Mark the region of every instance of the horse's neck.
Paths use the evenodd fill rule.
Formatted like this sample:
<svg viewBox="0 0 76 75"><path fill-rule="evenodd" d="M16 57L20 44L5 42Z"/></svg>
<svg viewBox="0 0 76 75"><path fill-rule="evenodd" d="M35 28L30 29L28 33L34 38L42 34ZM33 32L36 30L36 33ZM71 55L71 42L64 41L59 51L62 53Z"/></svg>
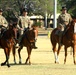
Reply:
<svg viewBox="0 0 76 75"><path fill-rule="evenodd" d="M12 37L12 33L10 29L6 30L8 31L5 31L2 37L8 39Z"/></svg>
<svg viewBox="0 0 76 75"><path fill-rule="evenodd" d="M70 39L72 39L74 33L73 32L73 27L70 26L66 32L64 36L65 37L69 40Z"/></svg>

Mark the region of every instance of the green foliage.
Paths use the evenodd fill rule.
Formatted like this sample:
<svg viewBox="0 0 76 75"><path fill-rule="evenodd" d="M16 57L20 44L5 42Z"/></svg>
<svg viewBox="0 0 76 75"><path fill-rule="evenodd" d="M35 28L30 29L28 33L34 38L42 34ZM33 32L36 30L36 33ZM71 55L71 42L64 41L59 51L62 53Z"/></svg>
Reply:
<svg viewBox="0 0 76 75"><path fill-rule="evenodd" d="M17 13L16 15L19 15L21 10L20 9L24 7L27 8L28 8L29 14L30 15L35 14L39 15L43 15L44 16L47 11L47 13L48 15L53 13L53 0L0 0L0 7L5 10L5 11L9 9Z"/></svg>
<svg viewBox="0 0 76 75"><path fill-rule="evenodd" d="M60 7L61 6L65 5L66 6L68 11L72 16L72 17L76 18L76 0L58 0L59 2Z"/></svg>

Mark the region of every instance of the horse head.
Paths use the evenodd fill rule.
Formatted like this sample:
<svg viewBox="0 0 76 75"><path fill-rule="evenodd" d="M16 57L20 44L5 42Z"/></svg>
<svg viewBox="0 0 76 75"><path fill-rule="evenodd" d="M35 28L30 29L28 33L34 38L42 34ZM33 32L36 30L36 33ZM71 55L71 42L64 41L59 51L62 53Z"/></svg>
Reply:
<svg viewBox="0 0 76 75"><path fill-rule="evenodd" d="M31 42L34 42L35 38L35 33L33 29L27 29L29 30L25 32L25 35L28 36L28 40Z"/></svg>
<svg viewBox="0 0 76 75"><path fill-rule="evenodd" d="M4 31L2 37L3 38L7 39L11 39L13 37L14 38L15 37L15 33L13 29L13 25L10 23L8 26L7 30Z"/></svg>
<svg viewBox="0 0 76 75"><path fill-rule="evenodd" d="M34 46L35 40L35 34L34 29L27 29L29 30L25 31L24 36L23 36L26 41L28 45L29 44L32 48ZM25 38L26 38L27 39L25 39ZM23 40L23 42L24 42L24 41Z"/></svg>

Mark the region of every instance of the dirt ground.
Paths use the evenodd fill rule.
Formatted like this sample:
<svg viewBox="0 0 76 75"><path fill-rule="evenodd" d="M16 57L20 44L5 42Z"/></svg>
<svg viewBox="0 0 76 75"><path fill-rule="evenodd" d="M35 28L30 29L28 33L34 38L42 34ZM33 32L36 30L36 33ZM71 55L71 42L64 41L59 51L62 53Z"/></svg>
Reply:
<svg viewBox="0 0 76 75"><path fill-rule="evenodd" d="M47 36L38 36L38 39L36 44L38 48L38 49L35 50L35 49L32 50L31 59L32 65L25 65L24 63L26 59L27 55L27 52L25 46L21 52L22 59L22 63L21 65L17 62L19 61L18 58L18 54L16 49L16 59L17 63L15 66L13 63L13 59L12 52L10 55L10 59L9 61L11 65L11 66L9 69L6 65L4 66L0 66L0 75L76 75L76 65L73 64L73 57L74 56L70 55L70 52L71 48L68 49L68 55L66 64L64 64L64 49L62 48L59 56L60 62L60 64L55 64L54 61L54 55L52 51L52 48L49 37ZM0 63L2 63L5 59L5 57L3 49L0 49Z"/></svg>

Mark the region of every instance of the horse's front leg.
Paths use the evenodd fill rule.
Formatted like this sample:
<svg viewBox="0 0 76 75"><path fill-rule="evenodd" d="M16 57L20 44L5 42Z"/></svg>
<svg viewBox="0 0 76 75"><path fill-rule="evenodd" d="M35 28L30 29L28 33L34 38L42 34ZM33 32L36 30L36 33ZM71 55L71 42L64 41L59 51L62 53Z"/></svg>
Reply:
<svg viewBox="0 0 76 75"><path fill-rule="evenodd" d="M24 46L20 46L20 48L18 50L19 60L19 64L21 64L22 63L21 58L21 53L20 55L21 50L23 47Z"/></svg>
<svg viewBox="0 0 76 75"><path fill-rule="evenodd" d="M53 45L53 51L55 59L55 63L59 63L57 54L56 43Z"/></svg>
<svg viewBox="0 0 76 75"><path fill-rule="evenodd" d="M8 59L9 61L9 58L10 50L6 48L7 49L4 49L5 54L6 58L5 62L1 63L1 66L5 65L7 62L7 66L10 67L9 63Z"/></svg>
<svg viewBox="0 0 76 75"><path fill-rule="evenodd" d="M60 50L62 46L59 45L58 47L57 54L57 63L59 63L59 56Z"/></svg>
<svg viewBox="0 0 76 75"><path fill-rule="evenodd" d="M10 67L9 63L8 59L9 61L9 58L6 54L6 58L5 62L1 63L1 66L4 66L7 62L7 66Z"/></svg>
<svg viewBox="0 0 76 75"><path fill-rule="evenodd" d="M64 47L65 51L65 53L64 64L66 63L67 53L67 47Z"/></svg>
<svg viewBox="0 0 76 75"><path fill-rule="evenodd" d="M75 65L76 63L76 34L74 34L73 37L74 41L73 39L73 59Z"/></svg>
<svg viewBox="0 0 76 75"><path fill-rule="evenodd" d="M29 60L29 65L31 65L30 57L31 55L32 48L31 47L27 47L27 50L28 56L25 63L26 65Z"/></svg>
<svg viewBox="0 0 76 75"><path fill-rule="evenodd" d="M7 61L7 56L5 48L4 51L6 58L5 62L1 63L1 66L5 65Z"/></svg>
<svg viewBox="0 0 76 75"><path fill-rule="evenodd" d="M76 63L76 49L75 51L76 47L76 44L73 48L73 59L75 65Z"/></svg>
<svg viewBox="0 0 76 75"><path fill-rule="evenodd" d="M15 49L16 51L15 44L12 49L12 51L14 59L14 63L16 64L16 61L15 56L16 52Z"/></svg>
<svg viewBox="0 0 76 75"><path fill-rule="evenodd" d="M9 62L9 58L11 49L9 47L6 54L7 54L7 66L10 67Z"/></svg>
<svg viewBox="0 0 76 75"><path fill-rule="evenodd" d="M9 55L7 58L7 66L10 67L9 62Z"/></svg>

